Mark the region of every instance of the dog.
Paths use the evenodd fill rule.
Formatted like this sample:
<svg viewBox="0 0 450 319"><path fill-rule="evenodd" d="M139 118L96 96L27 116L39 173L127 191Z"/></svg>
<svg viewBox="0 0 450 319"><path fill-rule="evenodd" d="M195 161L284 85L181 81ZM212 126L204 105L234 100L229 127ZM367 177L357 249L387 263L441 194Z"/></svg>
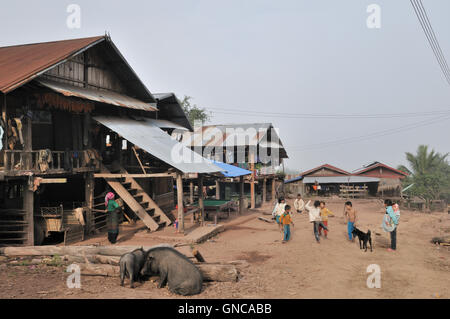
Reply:
<svg viewBox="0 0 450 319"><path fill-rule="evenodd" d="M372 248L371 231L369 229L367 233L362 232L362 231L355 227L354 228L352 232L352 234L355 238L357 236L359 240L360 248L361 249L365 249L365 253L366 252L368 248L367 245L368 241L370 244L370 248L371 252L373 251ZM362 247L361 244L361 243L363 243Z"/></svg>

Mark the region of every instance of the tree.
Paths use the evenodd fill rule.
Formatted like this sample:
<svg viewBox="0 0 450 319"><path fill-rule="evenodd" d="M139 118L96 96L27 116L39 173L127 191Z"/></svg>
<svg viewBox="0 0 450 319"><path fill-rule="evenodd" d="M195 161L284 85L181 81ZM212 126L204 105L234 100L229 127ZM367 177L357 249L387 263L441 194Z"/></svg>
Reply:
<svg viewBox="0 0 450 319"><path fill-rule="evenodd" d="M428 146L424 145L420 145L417 150L416 154L414 154L407 152L406 157L408 163L408 167L402 165L397 168L410 174L404 181L404 186L414 184L410 189L412 195L423 197L426 201L429 208L429 200L445 199L450 200L450 166L447 160L448 154L441 154L434 151L435 150L428 151Z"/></svg>
<svg viewBox="0 0 450 319"><path fill-rule="evenodd" d="M211 113L206 110L205 108L201 108L199 107L195 104L191 104L191 101L192 97L188 96L184 96L183 100L180 103L191 125L194 127L194 125L195 121L199 121L203 124L211 119Z"/></svg>

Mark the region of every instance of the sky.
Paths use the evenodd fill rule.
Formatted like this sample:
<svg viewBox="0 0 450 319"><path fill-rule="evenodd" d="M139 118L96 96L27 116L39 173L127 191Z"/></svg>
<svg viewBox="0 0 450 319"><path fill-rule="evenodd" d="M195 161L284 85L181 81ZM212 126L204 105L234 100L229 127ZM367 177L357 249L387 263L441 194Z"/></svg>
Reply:
<svg viewBox="0 0 450 319"><path fill-rule="evenodd" d="M90 1L72 0L10 1L0 0L0 46L94 36L109 32L113 41L151 92L175 92L180 99L185 95L193 97L192 102L213 112L210 124L271 122L277 128L289 157L285 164L287 169L302 171L327 163L351 171L371 162L380 161L392 166L406 164L405 152L415 152L419 144L426 144L440 153L450 152L449 126L450 104L450 86L445 80L409 0L386 1L376 0L309 1L289 0L210 0ZM443 52L450 65L450 19L450 0L422 0ZM79 29L67 27L67 8L72 3L81 7L81 24ZM372 3L380 6L380 28L368 28L366 22L369 15L367 8ZM374 118L353 119L340 115L375 114ZM338 115L330 119L305 117L305 114ZM427 116L413 113L431 112Z"/></svg>

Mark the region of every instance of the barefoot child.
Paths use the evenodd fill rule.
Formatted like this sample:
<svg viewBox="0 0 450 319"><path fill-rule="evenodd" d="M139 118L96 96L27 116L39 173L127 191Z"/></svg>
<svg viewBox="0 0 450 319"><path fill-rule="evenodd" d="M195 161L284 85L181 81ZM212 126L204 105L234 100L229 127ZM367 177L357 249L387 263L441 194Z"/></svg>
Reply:
<svg viewBox="0 0 450 319"><path fill-rule="evenodd" d="M352 207L352 203L348 200L345 204L344 211L344 216L347 220L347 224L348 236L350 241L354 241L354 239L352 236L352 232L354 228L354 225L357 219L357 211Z"/></svg>
<svg viewBox="0 0 450 319"><path fill-rule="evenodd" d="M294 226L292 219L290 209L291 211L291 208L288 204L287 206L286 204L284 213L280 216L280 224L282 225L284 232L283 240L282 243L284 243L290 240L291 235L290 230L290 225Z"/></svg>
<svg viewBox="0 0 450 319"><path fill-rule="evenodd" d="M332 212L327 208L324 206L326 205L324 201L321 201L320 204L321 211L320 212L322 222L327 228L328 226L328 218L329 216L333 216L334 218L334 213ZM319 236L321 236L323 227L321 226L319 226ZM327 238L327 236L328 230L325 230L324 228L324 237Z"/></svg>
<svg viewBox="0 0 450 319"><path fill-rule="evenodd" d="M320 215L320 201L315 201L313 207L309 205L311 201L307 201L309 202L305 205L305 207L309 212L309 218L311 223L313 223L314 234L316 239L317 243L320 243L319 232L318 230L320 225L321 227L328 231L328 228L322 223Z"/></svg>

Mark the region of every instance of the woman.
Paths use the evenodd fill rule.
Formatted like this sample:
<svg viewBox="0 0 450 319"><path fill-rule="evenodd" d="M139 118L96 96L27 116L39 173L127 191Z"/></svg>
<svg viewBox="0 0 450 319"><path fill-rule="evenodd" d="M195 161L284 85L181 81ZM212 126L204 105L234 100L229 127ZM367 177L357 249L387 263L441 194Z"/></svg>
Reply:
<svg viewBox="0 0 450 319"><path fill-rule="evenodd" d="M115 244L116 243L119 232L119 217L120 207L116 201L114 199L115 195L111 192L109 192L105 197L105 204L108 214L107 218L108 226L108 239L111 244Z"/></svg>
<svg viewBox="0 0 450 319"><path fill-rule="evenodd" d="M384 202L385 210L386 208L386 213L383 219L382 228L383 226L384 231L389 232L391 241L391 247L387 249L390 252L394 252L396 249L396 240L398 221L398 217L396 213L394 212L393 205L392 201L390 199L386 199Z"/></svg>

